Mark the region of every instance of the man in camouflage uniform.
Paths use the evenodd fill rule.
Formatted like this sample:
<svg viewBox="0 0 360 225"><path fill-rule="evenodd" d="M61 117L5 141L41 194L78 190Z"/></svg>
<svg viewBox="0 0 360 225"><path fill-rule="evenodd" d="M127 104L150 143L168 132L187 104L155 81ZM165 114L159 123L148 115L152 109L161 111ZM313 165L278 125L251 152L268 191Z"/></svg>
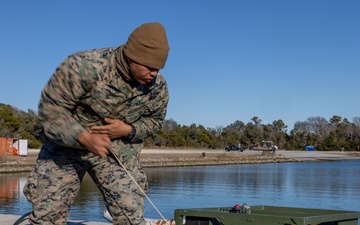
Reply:
<svg viewBox="0 0 360 225"><path fill-rule="evenodd" d="M24 193L33 206L33 211L29 217L30 224L66 224L70 208L79 190L81 181L87 171L104 196L106 206L113 218L113 224L144 224L144 206L143 193L127 173L127 170L142 189L146 192L147 182L146 176L140 165L139 157L143 144L143 140L147 137L153 135L160 129L165 116L169 97L166 81L158 70L164 67L168 55L169 47L164 27L159 22L143 24L132 32L125 44L117 48L95 49L74 54L66 58L64 62L57 68L42 92L38 111L44 133L43 145L38 157L37 164L29 177L24 189ZM116 156L120 160L120 164L115 160Z"/></svg>

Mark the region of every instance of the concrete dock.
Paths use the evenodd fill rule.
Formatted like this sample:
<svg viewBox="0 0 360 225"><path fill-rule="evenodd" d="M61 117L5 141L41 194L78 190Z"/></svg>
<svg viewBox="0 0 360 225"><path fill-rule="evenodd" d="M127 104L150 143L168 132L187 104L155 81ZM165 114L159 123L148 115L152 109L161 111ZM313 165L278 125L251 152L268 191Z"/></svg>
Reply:
<svg viewBox="0 0 360 225"><path fill-rule="evenodd" d="M0 214L0 224L3 225L14 225L15 221L16 222L18 223L15 225L31 225L26 218L19 221L16 220L19 220L22 216L23 215L4 214ZM157 219L145 218L145 224L148 225L175 225L175 221L172 219L165 219L167 220ZM67 224L68 225L109 225L113 223L107 221L103 222L99 222L80 220L69 220Z"/></svg>

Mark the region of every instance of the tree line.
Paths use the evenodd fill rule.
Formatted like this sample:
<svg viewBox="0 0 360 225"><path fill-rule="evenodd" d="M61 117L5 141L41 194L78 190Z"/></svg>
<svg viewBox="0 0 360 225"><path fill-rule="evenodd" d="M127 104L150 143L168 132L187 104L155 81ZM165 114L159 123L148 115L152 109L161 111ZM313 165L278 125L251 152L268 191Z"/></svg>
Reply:
<svg viewBox="0 0 360 225"><path fill-rule="evenodd" d="M331 150L340 150L351 151L360 150L360 116L352 118L351 122L346 118L336 115L328 119L319 116L310 117L305 121L299 121L295 122L293 129L289 131L287 126L281 119L275 120L269 124L263 124L261 119L255 115L247 124L238 120L231 124L225 127L219 126L215 128L208 128L194 123L189 126L178 124L175 120L171 119L165 120L162 128L156 136L145 139L145 147L166 148L185 148L208 149L222 149L229 145L240 145L246 149L264 140L273 141L280 149L289 150L304 150L306 146L314 146L316 150L328 151ZM39 134L41 131L41 126L37 115L32 109L25 112L9 105L0 103L0 137L28 139L29 148L39 148L41 145L41 140Z"/></svg>

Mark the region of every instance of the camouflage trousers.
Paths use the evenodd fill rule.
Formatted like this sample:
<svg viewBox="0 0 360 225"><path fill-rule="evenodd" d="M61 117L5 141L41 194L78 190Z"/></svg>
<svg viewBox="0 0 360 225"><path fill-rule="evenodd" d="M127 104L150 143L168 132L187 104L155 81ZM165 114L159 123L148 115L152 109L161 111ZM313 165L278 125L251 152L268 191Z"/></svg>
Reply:
<svg viewBox="0 0 360 225"><path fill-rule="evenodd" d="M73 204L76 196L79 191L81 182L86 172L90 175L103 195L106 207L109 211L113 219L113 224L130 225L144 225L144 197L142 193L124 169L111 156L105 157L100 157L93 154L86 150L62 147L52 143L45 143L40 152L34 169L30 175L24 188L24 193L27 198L33 205L33 211L29 217L30 224L37 224L48 225L52 224L61 225L66 225L71 205ZM147 186L147 180L144 172L138 164L129 171L142 189L146 192Z"/></svg>

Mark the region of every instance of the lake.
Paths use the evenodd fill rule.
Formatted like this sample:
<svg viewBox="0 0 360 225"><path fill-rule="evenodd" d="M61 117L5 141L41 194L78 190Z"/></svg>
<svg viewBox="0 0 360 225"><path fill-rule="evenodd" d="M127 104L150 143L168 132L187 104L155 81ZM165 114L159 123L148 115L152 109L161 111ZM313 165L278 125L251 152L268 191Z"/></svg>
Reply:
<svg viewBox="0 0 360 225"><path fill-rule="evenodd" d="M165 218L173 218L174 209L216 207L228 207L245 203L251 206L260 205L330 209L360 211L360 160L346 160L344 161L291 163L257 164L248 164L217 166L185 167L145 168L149 181L149 189L148 196ZM22 193L22 189L26 181L27 173L19 174L0 174L0 214L22 214L31 211L31 206ZM101 195L89 176L85 176L80 192L70 213L70 219L106 222L101 213L105 209ZM161 218L151 205L146 199L145 206L145 218Z"/></svg>

